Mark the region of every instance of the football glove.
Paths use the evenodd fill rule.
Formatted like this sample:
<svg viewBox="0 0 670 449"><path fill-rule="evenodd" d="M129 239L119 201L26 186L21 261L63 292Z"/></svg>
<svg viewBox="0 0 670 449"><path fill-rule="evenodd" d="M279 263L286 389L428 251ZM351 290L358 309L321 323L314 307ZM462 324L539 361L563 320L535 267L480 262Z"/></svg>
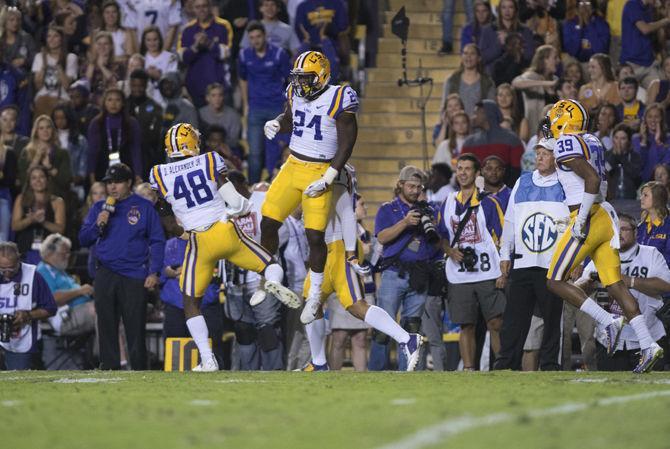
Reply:
<svg viewBox="0 0 670 449"><path fill-rule="evenodd" d="M276 120L270 120L265 123L264 128L264 133L267 139L272 140L280 130L280 123Z"/></svg>
<svg viewBox="0 0 670 449"><path fill-rule="evenodd" d="M358 260L356 256L349 256L351 257L347 258L347 263L352 267L355 272L361 276L366 276L370 274L371 270L369 266L367 265L361 265Z"/></svg>
<svg viewBox="0 0 670 449"><path fill-rule="evenodd" d="M324 175L319 179L313 182L305 189L304 194L311 198L316 198L322 195L334 181L338 174L338 171L332 167L328 167L328 168Z"/></svg>
<svg viewBox="0 0 670 449"><path fill-rule="evenodd" d="M581 242L586 239L585 228L586 221L577 216L572 226L571 231L572 236L576 239Z"/></svg>

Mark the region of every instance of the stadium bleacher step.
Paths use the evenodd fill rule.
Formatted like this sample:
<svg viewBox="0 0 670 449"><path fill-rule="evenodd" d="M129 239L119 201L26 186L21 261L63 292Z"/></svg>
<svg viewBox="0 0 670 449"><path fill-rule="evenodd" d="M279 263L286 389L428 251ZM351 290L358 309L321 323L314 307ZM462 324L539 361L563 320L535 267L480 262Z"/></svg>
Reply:
<svg viewBox="0 0 670 449"><path fill-rule="evenodd" d="M409 38L418 38L437 39L441 39L442 35L442 26L433 24L417 24L413 26L410 26L409 33ZM383 27L383 35L386 37L395 37L391 32L391 25L386 23Z"/></svg>
<svg viewBox="0 0 670 449"><path fill-rule="evenodd" d="M413 39L411 38L407 40L407 52L413 54L427 54L432 55L436 54L441 47L442 42L441 38L431 39ZM380 38L378 44L380 53L400 54L402 47L401 40L394 36ZM460 38L454 41L454 48L460 48Z"/></svg>
<svg viewBox="0 0 670 449"><path fill-rule="evenodd" d="M428 164L435 151L431 141L433 126L439 121L443 81L461 64L457 53L449 55L437 55L442 43L441 13L444 2L437 0L387 0L387 9L380 16L383 22L382 35L378 42L377 67L366 70L366 88L359 115L359 135L351 161L357 169L360 191L367 203L369 216L363 222L370 231L374 228L374 217L380 205L392 199L398 173L403 166L414 165L422 169ZM433 78L434 84L426 109L427 162L423 159L421 119L419 104L422 91L417 87L398 86L397 82L402 76L400 39L392 34L390 24L392 18L403 5L410 20L409 38L407 42L407 77L412 79L419 75ZM462 3L457 1L453 32L455 49L460 48L460 29L466 21ZM428 90L425 86L422 94L427 95Z"/></svg>
<svg viewBox="0 0 670 449"><path fill-rule="evenodd" d="M408 68L416 68L420 66L424 68L454 68L459 66L460 62L460 55L451 55L441 56L435 53L436 54L407 54L407 62ZM387 68L386 67L397 68L401 67L402 57L400 53L386 53L384 54L379 54L377 58L377 67L380 68Z"/></svg>
<svg viewBox="0 0 670 449"><path fill-rule="evenodd" d="M363 127L368 126L375 126L380 127L384 126L399 127L403 126L412 127L417 127L421 126L420 115L409 113L405 114L397 113L389 113L381 112L379 113L371 113L361 114L358 121L359 126Z"/></svg>
<svg viewBox="0 0 670 449"><path fill-rule="evenodd" d="M412 12L434 12L441 13L443 6L443 2L439 0L388 0L389 11L391 11L395 14L400 8L404 6L408 14ZM463 9L462 2L456 2L456 11L462 11Z"/></svg>
<svg viewBox="0 0 670 449"><path fill-rule="evenodd" d="M350 159L351 163L355 166L357 173L371 173L392 172L396 174L406 165L413 165L418 166L423 163L420 158L412 159L400 159L396 157L389 158L377 157L379 158L357 156L357 152L353 154L355 155Z"/></svg>
<svg viewBox="0 0 670 449"><path fill-rule="evenodd" d="M395 155L399 160L405 158L418 159L422 159L422 151L420 143L377 143L357 142L355 150L358 157L375 157ZM428 145L428 155L431 159L435 151L431 144L429 138ZM418 140L421 137L417 136Z"/></svg>

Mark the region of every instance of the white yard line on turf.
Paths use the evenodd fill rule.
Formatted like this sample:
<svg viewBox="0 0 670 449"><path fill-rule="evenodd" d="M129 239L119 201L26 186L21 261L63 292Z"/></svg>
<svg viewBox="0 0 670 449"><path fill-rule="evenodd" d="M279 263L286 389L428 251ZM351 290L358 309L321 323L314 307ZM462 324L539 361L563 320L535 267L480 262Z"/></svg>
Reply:
<svg viewBox="0 0 670 449"><path fill-rule="evenodd" d="M604 398L588 402L574 403L569 403L542 409L535 409L519 413L500 413L492 414L481 417L464 416L453 418L419 430L412 435L395 442L380 447L377 449L416 449L444 442L449 438L464 432L496 425L508 423L516 420L521 417L536 418L574 413L594 407L599 407L670 396L670 389L632 395Z"/></svg>

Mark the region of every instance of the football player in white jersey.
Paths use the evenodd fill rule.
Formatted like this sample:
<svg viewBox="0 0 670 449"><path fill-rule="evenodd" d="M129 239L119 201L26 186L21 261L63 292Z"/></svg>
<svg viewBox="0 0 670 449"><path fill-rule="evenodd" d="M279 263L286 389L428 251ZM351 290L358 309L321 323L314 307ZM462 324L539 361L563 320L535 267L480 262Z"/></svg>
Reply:
<svg viewBox="0 0 670 449"><path fill-rule="evenodd" d="M329 369L326 361L325 350L326 333L322 305L331 293L335 293L343 307L352 315L395 339L407 362L407 371L413 371L418 361L423 340L421 334L410 334L397 323L384 309L367 303L364 298L365 293L362 278L370 272L369 267L363 267L359 262L360 248L358 248L357 225L354 208L355 173L351 165L346 165L332 186L333 202L325 232L325 240L328 250L323 283L320 297L310 297L306 303L300 318L304 324L311 351L312 359L302 371L324 371ZM310 274L305 280L304 296L308 296L310 289Z"/></svg>
<svg viewBox="0 0 670 449"><path fill-rule="evenodd" d="M607 186L604 153L604 146L596 136L587 132L588 116L581 104L573 100L561 100L552 107L546 117L543 129L546 138L556 139L553 149L557 166L557 174L566 196L566 202L571 212L570 226L558 242L548 270L547 287L554 293L591 316L606 331L608 354L614 354L624 322L623 317L615 318L586 295L580 288L568 283L568 277L575 267L580 266L587 256L592 259L602 283L607 289L609 294L621 307L625 317L637 334L641 349L641 360L633 372L640 373L648 372L663 355L663 350L651 337L637 303L621 278L619 247L619 229L618 218L611 205L605 201Z"/></svg>
<svg viewBox="0 0 670 449"><path fill-rule="evenodd" d="M249 202L235 190L234 185L226 180L225 173L227 169L222 157L216 153L200 154L198 131L189 124L181 123L169 128L165 138L165 148L170 162L154 166L150 173L150 184L159 194L164 218L173 214L171 228L175 229L175 220L179 221L184 232L183 236L188 239L184 264L180 279L180 288L184 296L184 309L187 326L200 352L202 362L193 370L200 371L218 371L218 364L209 346L207 325L200 311L201 300L210 281L216 264L221 259L225 259L243 269L262 273L267 280L264 288L290 307L297 308L301 303L300 297L282 285L283 270L270 253L243 232L232 218L249 214Z"/></svg>
<svg viewBox="0 0 670 449"><path fill-rule="evenodd" d="M315 51L308 51L298 56L290 73L290 85L287 90L287 100L284 112L275 119L267 122L264 128L267 139L273 139L278 132L292 132L289 145L291 154L272 183L262 208L261 242L264 247L274 253L278 246L278 231L282 223L298 205L302 205L305 227L310 249L309 261L311 284L309 298L319 298L327 252L324 236L332 201L331 185L351 155L357 136L357 123L355 114L358 109L358 98L352 87L329 85L330 75L330 63L323 54Z"/></svg>

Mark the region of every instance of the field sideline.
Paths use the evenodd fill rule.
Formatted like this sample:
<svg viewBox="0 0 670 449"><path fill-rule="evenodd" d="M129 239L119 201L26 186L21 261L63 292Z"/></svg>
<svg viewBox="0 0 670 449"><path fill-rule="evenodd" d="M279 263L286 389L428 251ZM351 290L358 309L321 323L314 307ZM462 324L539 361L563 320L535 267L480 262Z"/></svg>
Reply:
<svg viewBox="0 0 670 449"><path fill-rule="evenodd" d="M316 373L259 373L223 372L210 374L147 372L39 372L24 373L0 372L0 410L2 446L9 449L86 448L241 448L248 449L301 448L403 449L428 448L626 448L670 448L670 372L639 376L626 373L502 373L364 373L342 372Z"/></svg>

